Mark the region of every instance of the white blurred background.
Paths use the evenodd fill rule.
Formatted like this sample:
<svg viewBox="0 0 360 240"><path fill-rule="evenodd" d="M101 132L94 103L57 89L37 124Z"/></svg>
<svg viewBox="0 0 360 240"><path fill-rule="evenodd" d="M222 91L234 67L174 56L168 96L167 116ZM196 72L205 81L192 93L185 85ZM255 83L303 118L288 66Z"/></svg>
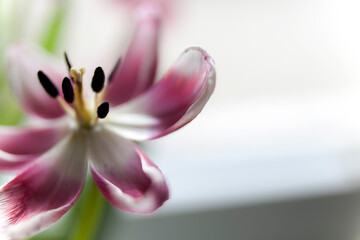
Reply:
<svg viewBox="0 0 360 240"><path fill-rule="evenodd" d="M166 30L161 48L162 53L161 66L165 70L184 46L195 45L203 46L217 62L217 87L207 106L197 119L178 132L147 144L147 153L160 167L168 178L171 189L171 198L156 215L149 217L121 216L116 211L112 220L123 221L117 231L105 231L108 239L166 239L260 239L338 239L359 239L360 214L360 196L358 187L360 151L360 46L360 33L358 29L360 4L356 1L265 1L261 0L249 1L212 1L199 0L182 3L177 24ZM116 229L116 222L109 221L108 229Z"/></svg>

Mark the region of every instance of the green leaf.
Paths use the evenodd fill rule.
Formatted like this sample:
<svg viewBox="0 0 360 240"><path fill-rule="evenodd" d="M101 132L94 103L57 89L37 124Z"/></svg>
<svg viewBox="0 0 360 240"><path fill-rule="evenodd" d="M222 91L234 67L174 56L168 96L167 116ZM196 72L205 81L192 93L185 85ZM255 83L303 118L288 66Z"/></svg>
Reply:
<svg viewBox="0 0 360 240"><path fill-rule="evenodd" d="M60 38L61 32L67 12L68 5L66 3L62 3L58 0L58 6L55 11L55 13L52 18L52 19L49 20L49 23L47 27L44 32L43 36L44 36L41 42L41 44L48 52L53 53L57 50L56 49L58 42Z"/></svg>

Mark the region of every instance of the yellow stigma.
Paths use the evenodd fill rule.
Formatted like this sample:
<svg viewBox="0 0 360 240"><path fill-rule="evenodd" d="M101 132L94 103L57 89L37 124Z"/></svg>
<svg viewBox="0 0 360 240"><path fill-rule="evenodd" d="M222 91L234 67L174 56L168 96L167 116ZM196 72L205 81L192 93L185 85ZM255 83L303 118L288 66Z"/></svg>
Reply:
<svg viewBox="0 0 360 240"><path fill-rule="evenodd" d="M73 103L73 107L75 111L77 119L81 125L82 126L90 129L97 119L97 115L96 114L90 106L89 102L84 98L83 93L83 76L85 72L84 68L77 69L75 68L71 68L70 73L70 75L74 81L74 90L75 98Z"/></svg>

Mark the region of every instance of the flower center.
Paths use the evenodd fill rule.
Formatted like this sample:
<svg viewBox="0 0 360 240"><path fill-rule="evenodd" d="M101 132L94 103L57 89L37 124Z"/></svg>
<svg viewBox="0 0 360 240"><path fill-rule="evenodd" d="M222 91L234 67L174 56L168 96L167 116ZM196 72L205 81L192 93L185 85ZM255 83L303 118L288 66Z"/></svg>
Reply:
<svg viewBox="0 0 360 240"><path fill-rule="evenodd" d="M106 90L104 72L100 66L95 69L91 85L92 89L95 94L92 100L86 97L83 91L83 77L85 72L84 68L76 69L78 68L72 68L66 54L65 55L66 62L68 66L71 78L65 77L62 82L62 90L64 98L59 97L59 92L57 88L47 76L41 71L38 72L38 77L42 86L51 97L56 98L64 110L66 112L77 121L79 126L88 129L92 129L97 123L100 118L105 118L109 111L109 102L103 102Z"/></svg>
<svg viewBox="0 0 360 240"><path fill-rule="evenodd" d="M102 91L104 84L104 76L103 72L101 68L96 68L101 70L99 71L95 70L93 82L102 82L101 86L97 92L95 90L95 98L92 102L85 98L83 91L83 76L85 72L84 68L79 69L71 68L70 73L71 78L74 82L74 86L73 91L71 91L72 87L71 81L67 78L64 79L63 84L63 92L65 100L69 99L68 103L71 104L71 102L76 115L76 117L81 126L88 128L92 128L93 124L94 126L98 120L97 109L99 100L102 100L103 96ZM98 74L98 72L102 72L102 76ZM73 95L73 102L70 101Z"/></svg>

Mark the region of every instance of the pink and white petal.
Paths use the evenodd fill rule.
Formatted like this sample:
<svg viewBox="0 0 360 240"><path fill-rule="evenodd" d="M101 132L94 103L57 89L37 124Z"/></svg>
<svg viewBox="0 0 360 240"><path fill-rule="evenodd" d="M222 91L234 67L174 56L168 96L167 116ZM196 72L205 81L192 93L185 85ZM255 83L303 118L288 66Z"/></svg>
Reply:
<svg viewBox="0 0 360 240"><path fill-rule="evenodd" d="M91 166L100 174L114 184L124 192L134 197L140 196L148 189L151 184L151 179L142 171L141 160L135 149L135 144L108 130L100 126L99 128L93 131L87 136L89 153Z"/></svg>
<svg viewBox="0 0 360 240"><path fill-rule="evenodd" d="M0 150L0 169L1 171L5 171L18 170L24 168L30 164L36 159L40 156L37 154L21 155L11 154L4 151Z"/></svg>
<svg viewBox="0 0 360 240"><path fill-rule="evenodd" d="M7 76L11 84L15 95L25 110L31 114L42 118L49 119L57 118L63 116L64 112L57 100L50 97L45 91L38 80L37 73L41 70L49 77L58 88L60 91L62 79L67 76L65 64L63 68L55 62L55 60L43 51L19 44L14 44L8 48L5 56Z"/></svg>
<svg viewBox="0 0 360 240"><path fill-rule="evenodd" d="M129 8L130 11L142 4L156 4L161 8L162 12L167 21L168 20L172 18L174 14L174 10L176 9L176 0L112 0L115 2L119 4L119 6L124 7L124 6Z"/></svg>
<svg viewBox="0 0 360 240"><path fill-rule="evenodd" d="M134 194L124 192L122 186L122 179L120 178L109 177L109 174L97 168L93 164L91 167L91 172L96 184L105 197L111 204L120 209L125 211L142 214L151 213L161 206L169 197L169 191L164 176L155 164L151 162L145 154L137 147L130 149L134 150L140 160L143 173L150 179L150 185L140 193ZM120 169L116 171L122 170Z"/></svg>
<svg viewBox="0 0 360 240"><path fill-rule="evenodd" d="M13 154L37 154L42 153L48 150L61 140L69 131L68 125L63 121L58 121L39 126L40 125L16 127L18 126L0 126L0 150Z"/></svg>
<svg viewBox="0 0 360 240"><path fill-rule="evenodd" d="M69 133L68 125L63 121L59 121L47 126L30 126L22 127L4 126L0 127L0 170L18 170L25 167L31 163L43 153L50 149Z"/></svg>
<svg viewBox="0 0 360 240"><path fill-rule="evenodd" d="M71 134L52 149L44 154L32 164L13 179L0 188L0 194L0 232L12 239L22 239L33 235L49 226L59 219L64 213L68 211L78 198L83 186L85 180L87 163L86 158L86 145L83 136L78 134Z"/></svg>
<svg viewBox="0 0 360 240"><path fill-rule="evenodd" d="M198 47L190 47L182 54L175 64L163 78L149 90L136 98L114 109L110 109L110 113L106 119L107 123L107 127L117 132L127 138L140 141L157 138L170 133L182 127L195 118L203 108L214 90L216 77L214 63L210 56L203 50Z"/></svg>
<svg viewBox="0 0 360 240"><path fill-rule="evenodd" d="M119 105L140 94L149 88L153 83L156 72L158 55L158 48L159 34L161 22L161 9L159 5L154 3L149 2L148 4L142 4L137 11L137 27L128 50L123 60L116 68L111 76L109 85L106 96L107 101L113 106Z"/></svg>

